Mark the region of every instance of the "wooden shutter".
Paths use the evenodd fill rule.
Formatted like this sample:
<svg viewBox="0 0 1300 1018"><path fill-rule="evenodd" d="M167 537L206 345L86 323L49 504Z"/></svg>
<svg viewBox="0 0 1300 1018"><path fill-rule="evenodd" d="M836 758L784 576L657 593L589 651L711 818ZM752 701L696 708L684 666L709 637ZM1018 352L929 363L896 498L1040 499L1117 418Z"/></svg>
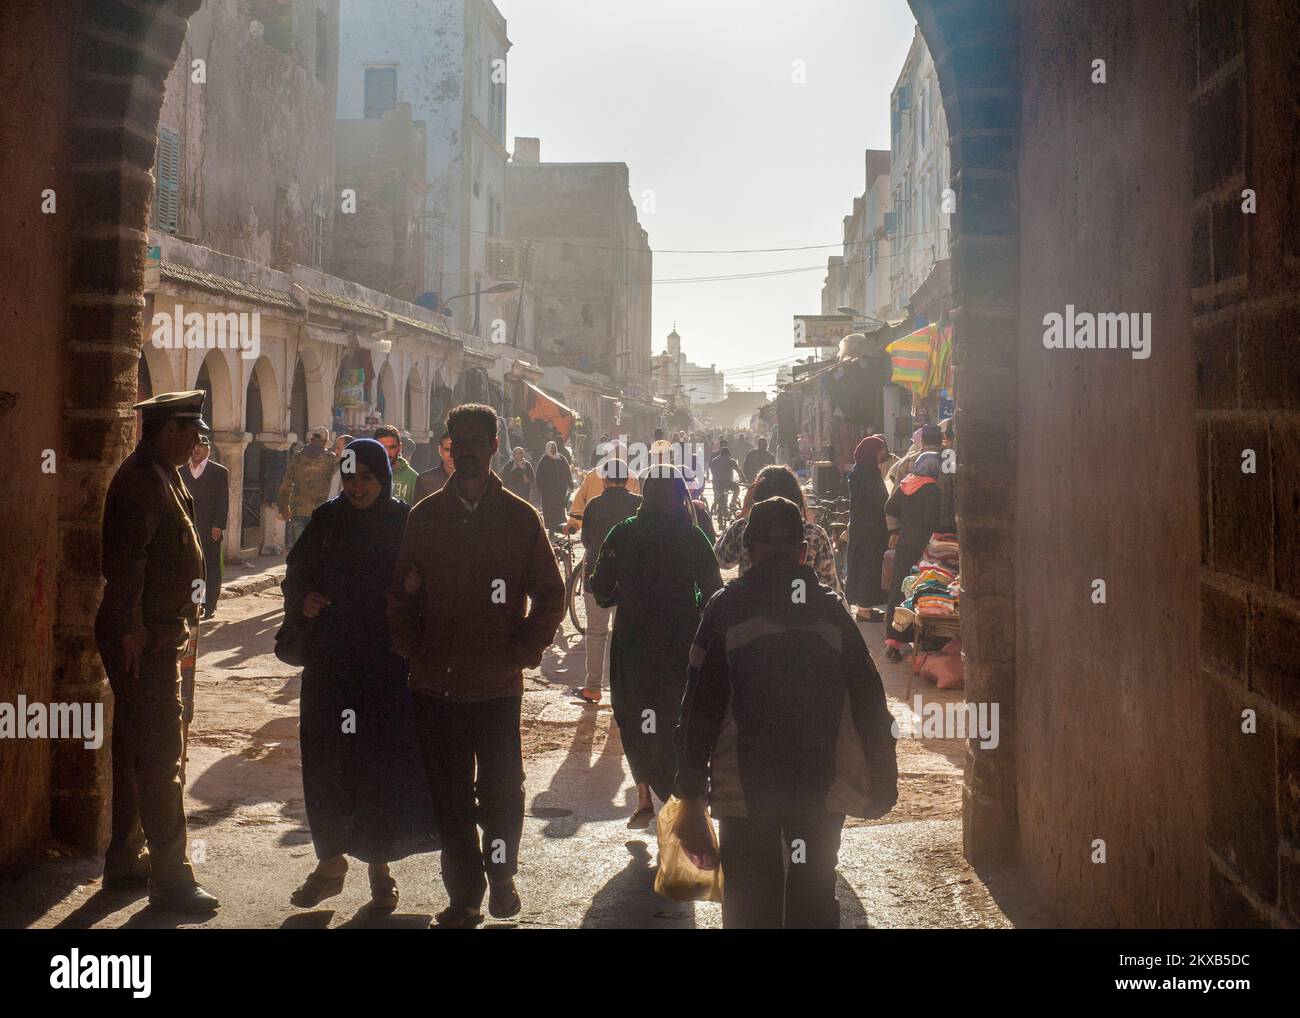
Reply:
<svg viewBox="0 0 1300 1018"><path fill-rule="evenodd" d="M157 229L173 234L177 233L179 228L179 198L181 163L180 139L177 133L160 128L155 172L157 179L154 207L153 224Z"/></svg>

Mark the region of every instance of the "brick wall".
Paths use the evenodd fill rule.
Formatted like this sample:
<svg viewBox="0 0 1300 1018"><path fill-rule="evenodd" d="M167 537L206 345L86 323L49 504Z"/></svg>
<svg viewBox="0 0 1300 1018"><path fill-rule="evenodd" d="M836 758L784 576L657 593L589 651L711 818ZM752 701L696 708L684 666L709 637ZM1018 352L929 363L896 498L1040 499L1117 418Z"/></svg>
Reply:
<svg viewBox="0 0 1300 1018"><path fill-rule="evenodd" d="M71 248L60 408L48 418L61 419L57 557L58 611L54 626L55 662L52 698L70 702L111 699L94 644L92 626L100 595L100 521L104 495L114 470L133 445L137 369L142 339L146 226L153 190L152 170L162 87L179 51L188 18L200 0L153 2L99 0L82 4L80 16L66 24L77 40L71 95L70 188ZM96 847L107 833L108 742L91 752L74 743L56 746L51 785L50 825L55 834L82 846Z"/></svg>
<svg viewBox="0 0 1300 1018"><path fill-rule="evenodd" d="M1201 679L1207 690L1209 852L1215 925L1293 925L1300 920L1300 53L1300 10L1291 0L1189 0L1191 27L1186 49L1193 137L1193 336L1197 364L1197 424L1201 534ZM1244 189L1256 192L1257 212L1243 212ZM1256 733L1243 733L1243 710L1256 713ZM1246 449L1255 453L1254 473L1242 470Z"/></svg>

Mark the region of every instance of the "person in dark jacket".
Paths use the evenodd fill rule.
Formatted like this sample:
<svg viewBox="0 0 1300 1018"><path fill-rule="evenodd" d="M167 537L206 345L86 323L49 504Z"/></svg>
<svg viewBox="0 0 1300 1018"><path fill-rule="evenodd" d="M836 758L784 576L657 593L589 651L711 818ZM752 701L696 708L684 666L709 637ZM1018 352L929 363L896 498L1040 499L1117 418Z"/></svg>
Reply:
<svg viewBox="0 0 1300 1018"><path fill-rule="evenodd" d="M792 501L775 496L753 506L745 534L753 565L744 576L731 582L708 603L690 651L690 666L676 734L679 765L674 790L684 804L674 829L686 853L704 869L723 868L723 923L726 928L837 928L839 921L835 867L845 815L877 820L897 801L897 768L893 722L879 676L856 625L843 610L837 597L803 561L806 553L801 512ZM714 857L708 810L719 819L719 858Z"/></svg>
<svg viewBox="0 0 1300 1018"><path fill-rule="evenodd" d="M917 457L911 473L905 476L886 502L885 513L899 520L899 535L895 550L894 566L885 619L885 654L890 661L899 661L902 655L902 647L892 626L894 611L902 601L902 583L920 559L939 522L941 494L937 482L940 472L940 458L933 452L926 452Z"/></svg>
<svg viewBox="0 0 1300 1018"><path fill-rule="evenodd" d="M350 855L368 864L373 908L392 912L399 894L388 864L413 853L433 850L433 807L411 721L413 698L407 686L408 663L391 650L384 600L397 557L409 506L391 496L392 478L388 453L378 441L358 438L348 445L354 470L343 472L343 493L319 506L289 554L284 585L286 619L306 627L306 658L300 698L300 733L304 798L318 865L291 897L292 904L307 909L342 891Z"/></svg>
<svg viewBox="0 0 1300 1018"><path fill-rule="evenodd" d="M215 612L222 586L221 546L226 527L229 507L229 473L225 467L211 460L209 438L201 435L193 450L189 461L180 471L181 478L194 501L194 525L202 547L206 571L202 619L211 618Z"/></svg>
<svg viewBox="0 0 1300 1018"><path fill-rule="evenodd" d="M497 918L516 916L523 907L515 884L525 805L521 736L523 669L538 667L564 615L565 589L555 555L534 507L506 490L489 465L498 448L498 420L491 406L465 403L449 414L455 469L447 485L412 508L388 592L388 618L395 650L410 660L416 730L432 795L442 847L441 867L450 905L435 918L442 928L471 928L482 922L483 896L488 891L488 911Z"/></svg>
<svg viewBox="0 0 1300 1018"><path fill-rule="evenodd" d="M598 603L591 589L590 577L606 536L613 527L636 514L642 502L641 497L627 490L628 470L626 462L608 457L597 467L604 486L602 492L585 505L581 538L585 550L583 595L586 612L585 655L585 686L572 689L575 696L592 705L601 701L611 610Z"/></svg>
<svg viewBox="0 0 1300 1018"><path fill-rule="evenodd" d="M772 465L775 461L775 457L769 452L767 439L760 437L757 441L757 447L746 453L742 462L742 474L747 484L753 485L759 473L765 466Z"/></svg>
<svg viewBox="0 0 1300 1018"><path fill-rule="evenodd" d="M454 471L454 466L451 455L451 438L449 433L444 432L439 441L438 449L439 461L434 467L419 474L416 483L413 504L417 504L424 498L443 488Z"/></svg>
<svg viewBox="0 0 1300 1018"><path fill-rule="evenodd" d="M545 524L550 529L557 529L565 525L568 496L573 484L569 462L559 454L556 442L547 442L545 452L536 465L536 483L542 505Z"/></svg>
<svg viewBox="0 0 1300 1018"><path fill-rule="evenodd" d="M882 558L888 546L888 530L885 518L885 506L888 494L879 465L888 454L884 436L875 435L864 438L854 451L855 466L848 473L850 503L849 540L846 559L845 597L849 604L871 607L883 603L887 596L881 585Z"/></svg>
<svg viewBox="0 0 1300 1018"><path fill-rule="evenodd" d="M628 823L629 827L647 826L653 814L651 790L664 802L669 797L676 768L672 731L683 689L691 642L704 603L722 584L712 547L694 522L694 510L682 473L669 464L650 467L642 476L642 503L635 516L615 526L606 536L589 582L598 603L605 608L616 606L610 654L610 687L614 715L638 793L638 806Z"/></svg>
<svg viewBox="0 0 1300 1018"><path fill-rule="evenodd" d="M502 472L502 480L507 489L526 501L531 501L531 495L535 480L533 465L527 460L524 448L520 446L512 449L512 458Z"/></svg>

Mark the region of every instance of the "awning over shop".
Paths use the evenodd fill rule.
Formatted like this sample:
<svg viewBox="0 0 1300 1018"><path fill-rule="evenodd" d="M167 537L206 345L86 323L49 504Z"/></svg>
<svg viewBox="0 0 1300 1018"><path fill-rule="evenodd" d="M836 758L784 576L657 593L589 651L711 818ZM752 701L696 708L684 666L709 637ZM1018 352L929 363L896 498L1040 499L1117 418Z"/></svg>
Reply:
<svg viewBox="0 0 1300 1018"><path fill-rule="evenodd" d="M576 412L564 405L531 382L525 381L524 385L530 394L529 405L526 416L533 420L551 424L567 441L577 416Z"/></svg>

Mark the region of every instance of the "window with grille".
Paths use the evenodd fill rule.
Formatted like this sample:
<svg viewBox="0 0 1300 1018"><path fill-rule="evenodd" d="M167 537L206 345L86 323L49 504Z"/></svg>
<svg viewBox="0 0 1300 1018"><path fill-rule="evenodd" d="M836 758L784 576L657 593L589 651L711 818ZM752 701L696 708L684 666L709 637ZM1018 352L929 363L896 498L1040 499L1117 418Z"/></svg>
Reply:
<svg viewBox="0 0 1300 1018"><path fill-rule="evenodd" d="M364 118L377 120L396 105L396 77L397 69L393 67L365 68L364 93Z"/></svg>
<svg viewBox="0 0 1300 1018"><path fill-rule="evenodd" d="M156 182L153 212L153 227L174 235L179 229L181 154L180 139L178 133L160 127L155 168Z"/></svg>

